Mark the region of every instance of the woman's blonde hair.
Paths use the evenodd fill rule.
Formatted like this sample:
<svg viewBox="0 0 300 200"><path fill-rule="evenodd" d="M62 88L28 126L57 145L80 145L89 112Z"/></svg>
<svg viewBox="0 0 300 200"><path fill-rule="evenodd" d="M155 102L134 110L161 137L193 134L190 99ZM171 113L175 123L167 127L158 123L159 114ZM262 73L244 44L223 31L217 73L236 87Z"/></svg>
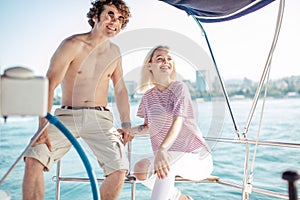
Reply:
<svg viewBox="0 0 300 200"><path fill-rule="evenodd" d="M155 83L154 78L152 73L149 69L148 67L152 60L153 54L154 56L155 51L160 50L164 50L168 51L171 49L167 46L160 45L151 49L148 53L145 59L142 67L141 76L140 88L138 89L142 92L144 92L149 89L154 87L155 85ZM176 73L176 68L174 63L172 74L171 72L170 77L173 81L175 79Z"/></svg>

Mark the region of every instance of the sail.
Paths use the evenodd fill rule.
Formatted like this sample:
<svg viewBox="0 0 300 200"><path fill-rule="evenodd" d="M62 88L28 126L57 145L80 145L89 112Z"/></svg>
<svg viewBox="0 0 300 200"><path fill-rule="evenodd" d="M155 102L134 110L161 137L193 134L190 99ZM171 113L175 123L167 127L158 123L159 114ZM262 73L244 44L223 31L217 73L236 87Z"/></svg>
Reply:
<svg viewBox="0 0 300 200"><path fill-rule="evenodd" d="M226 21L238 18L245 15L255 11L267 5L276 0L160 0L186 12L190 15L194 15L199 22L209 23Z"/></svg>

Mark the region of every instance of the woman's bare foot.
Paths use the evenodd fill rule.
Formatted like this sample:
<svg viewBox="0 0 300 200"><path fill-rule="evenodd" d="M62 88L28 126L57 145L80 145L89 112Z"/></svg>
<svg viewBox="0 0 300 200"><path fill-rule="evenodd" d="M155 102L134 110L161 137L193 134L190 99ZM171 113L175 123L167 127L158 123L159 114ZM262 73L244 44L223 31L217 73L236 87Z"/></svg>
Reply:
<svg viewBox="0 0 300 200"><path fill-rule="evenodd" d="M181 200L193 200L193 198L192 197L181 194L180 198L178 199Z"/></svg>

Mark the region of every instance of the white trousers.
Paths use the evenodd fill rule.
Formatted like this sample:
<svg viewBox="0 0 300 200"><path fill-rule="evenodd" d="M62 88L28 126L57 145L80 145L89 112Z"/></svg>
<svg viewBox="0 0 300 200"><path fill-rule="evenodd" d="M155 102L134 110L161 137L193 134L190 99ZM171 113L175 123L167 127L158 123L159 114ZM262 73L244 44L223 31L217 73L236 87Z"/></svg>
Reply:
<svg viewBox="0 0 300 200"><path fill-rule="evenodd" d="M154 157L148 159L151 163L148 170L148 178L142 182L145 186L152 190L152 194L151 199L154 200L170 200L168 199L177 200L180 196L180 191L174 187L175 183L175 176L179 176L186 179L195 180L202 180L207 178L212 173L213 169L213 163L211 155L204 147L201 151L190 153L176 152L172 151L168 152L170 158L169 163L170 169L169 173L167 177L163 179L159 179L155 173L154 175Z"/></svg>

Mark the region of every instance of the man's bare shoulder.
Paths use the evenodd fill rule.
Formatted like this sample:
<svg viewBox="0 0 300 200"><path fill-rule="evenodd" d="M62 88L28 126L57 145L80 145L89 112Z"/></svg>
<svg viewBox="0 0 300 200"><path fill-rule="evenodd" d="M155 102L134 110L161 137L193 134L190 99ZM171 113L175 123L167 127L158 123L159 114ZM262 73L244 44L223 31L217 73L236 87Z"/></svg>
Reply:
<svg viewBox="0 0 300 200"><path fill-rule="evenodd" d="M77 48L86 44L87 44L86 39L85 39L87 34L85 33L81 34L77 34L70 36L63 40L62 44L65 45L74 47L78 47Z"/></svg>
<svg viewBox="0 0 300 200"><path fill-rule="evenodd" d="M112 42L110 42L110 50L114 53L120 55L120 50L119 46Z"/></svg>

